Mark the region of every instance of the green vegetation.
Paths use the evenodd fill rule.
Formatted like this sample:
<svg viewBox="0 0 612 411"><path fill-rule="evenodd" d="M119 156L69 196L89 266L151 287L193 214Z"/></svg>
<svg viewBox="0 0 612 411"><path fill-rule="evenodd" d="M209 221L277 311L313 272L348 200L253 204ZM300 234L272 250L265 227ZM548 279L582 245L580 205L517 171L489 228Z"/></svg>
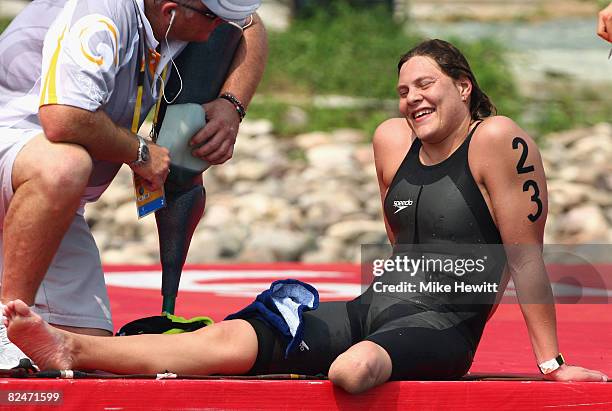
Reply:
<svg viewBox="0 0 612 411"><path fill-rule="evenodd" d="M281 136L316 130L328 130L339 127L358 127L371 135L377 124L386 118L398 115L394 102L397 98L395 91L397 78L396 65L401 55L423 39L419 34L405 31L406 22L391 20L386 9L354 10L340 2L332 8L313 14L310 18L295 20L287 32L270 33L270 58L264 79L256 97L250 107L250 118L266 118L272 120ZM612 103L604 91L598 93L580 86L579 90L570 89L571 79L548 79L538 92L538 100L521 95L507 61L505 48L496 41L485 39L471 42L455 39L447 39L464 52L473 69L481 87L491 98L501 115L512 117L535 136L541 136L547 133L609 120ZM380 105L373 104L333 107L315 106L313 96L341 95L380 100ZM307 121L290 121L296 108Z"/></svg>
<svg viewBox="0 0 612 411"><path fill-rule="evenodd" d="M551 132L560 131L580 126L591 126L601 122L609 122L612 117L612 100L608 97L612 92L611 88L596 88L592 85L577 85L568 78L549 79L540 99L528 101L522 117L523 123L537 135L541 136Z"/></svg>
<svg viewBox="0 0 612 411"><path fill-rule="evenodd" d="M261 89L265 92L289 91L310 94L338 94L378 98L394 98L397 59L412 45L421 40L417 35L403 33L402 24L390 19L387 11L380 8L371 9L367 11L354 10L341 3L334 6L332 11L320 9L311 18L296 20L285 33L270 33L270 56L266 74Z"/></svg>
<svg viewBox="0 0 612 411"><path fill-rule="evenodd" d="M270 57L264 78L256 96L249 108L249 118L266 118L272 120L279 135L290 136L299 133L318 130L325 131L341 127L359 128L371 135L377 125L387 118L398 115L396 91L397 71L396 66L400 56L423 39L418 33L406 31L407 21L392 21L386 8L352 9L341 1L328 2L334 6L316 9L310 17L295 20L286 32L270 32ZM583 88L571 89L571 78L549 78L539 91L537 100L525 97L520 94L506 59L506 50L497 42L485 39L471 42L455 39L447 39L464 52L474 71L481 87L491 98L498 109L498 113L515 119L535 136L541 136L547 133L610 120L612 102L608 97L611 90L593 90ZM315 103L315 98L333 95L350 97L358 101L348 104L324 105ZM11 20L0 18L0 33Z"/></svg>
<svg viewBox="0 0 612 411"><path fill-rule="evenodd" d="M382 106L377 108L365 108L343 107L338 108L320 107L310 103L295 104L269 96L263 97L259 95L253 101L249 108L249 118L263 118L271 120L275 126L275 132L282 136L290 136L304 132L317 131L330 131L337 128L356 128L364 130L371 134L378 124L397 113ZM305 116L305 122L292 121L291 112L296 109Z"/></svg>
<svg viewBox="0 0 612 411"><path fill-rule="evenodd" d="M313 95L342 95L390 100L396 100L397 63L402 54L424 39L416 33L405 33L406 22L390 20L387 9L354 10L339 1L331 10L320 11L309 18L296 20L286 33L270 33L270 56L268 66L259 92L266 97L254 100L250 110L253 117L263 117L272 120L281 134L293 134L301 131L326 130L336 127L356 127L371 133L381 120L398 114L397 110L388 108L389 104L365 108L351 107L331 108L314 107L310 100ZM488 93L502 114L515 117L521 112L521 99L504 58L504 48L489 39L470 43L456 40L450 40L465 53L474 70L482 88ZM291 106L298 107L307 114L308 122L302 125L286 124L283 120Z"/></svg>
<svg viewBox="0 0 612 411"><path fill-rule="evenodd" d="M0 16L0 33L2 33L10 23L11 21L11 19L7 18L1 18Z"/></svg>

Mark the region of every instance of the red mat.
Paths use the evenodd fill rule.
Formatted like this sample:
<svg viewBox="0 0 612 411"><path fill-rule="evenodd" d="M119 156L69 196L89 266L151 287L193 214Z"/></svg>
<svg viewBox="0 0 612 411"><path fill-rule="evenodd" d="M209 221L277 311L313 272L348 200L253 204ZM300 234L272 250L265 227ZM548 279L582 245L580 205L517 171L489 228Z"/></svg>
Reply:
<svg viewBox="0 0 612 411"><path fill-rule="evenodd" d="M0 379L0 407L15 409L15 403L7 403L7 393L18 391L34 392L55 391L62 394L62 409L336 409L506 409L521 410L544 409L612 409L612 383L555 383L539 381L467 381L445 382L402 382L390 383L359 396L349 396L326 381L232 381L68 380L18 380ZM285 278L297 278L312 284L319 290L322 300L342 300L352 298L360 292L359 267L352 265L306 265L289 264L217 266L195 266L187 268L183 275L176 313L186 317L207 315L218 321L226 315L243 307L274 280ZM566 298L600 304L559 304L557 308L560 348L570 363L601 370L612 376L612 310L609 303L612 299L612 266L597 266L605 285L584 283ZM518 305L502 303L486 329L471 371L476 374L526 374L538 377L524 323ZM161 306L159 267L105 267L116 328L138 317L158 314ZM563 280L568 267L549 267L552 281ZM19 409L36 408L33 396ZM50 403L37 403L42 408L58 408Z"/></svg>

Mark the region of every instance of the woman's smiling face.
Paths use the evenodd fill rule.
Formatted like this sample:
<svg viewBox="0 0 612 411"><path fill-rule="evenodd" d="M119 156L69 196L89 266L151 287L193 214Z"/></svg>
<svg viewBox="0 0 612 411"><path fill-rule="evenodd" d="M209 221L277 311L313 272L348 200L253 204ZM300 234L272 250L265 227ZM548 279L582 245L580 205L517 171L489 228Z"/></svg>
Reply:
<svg viewBox="0 0 612 411"><path fill-rule="evenodd" d="M418 138L424 141L432 143L439 142L454 132L470 114L469 109L469 97L471 90L471 82L464 80L456 81L444 73L432 58L421 56L414 56L404 63L400 70L397 89L399 94L399 109Z"/></svg>

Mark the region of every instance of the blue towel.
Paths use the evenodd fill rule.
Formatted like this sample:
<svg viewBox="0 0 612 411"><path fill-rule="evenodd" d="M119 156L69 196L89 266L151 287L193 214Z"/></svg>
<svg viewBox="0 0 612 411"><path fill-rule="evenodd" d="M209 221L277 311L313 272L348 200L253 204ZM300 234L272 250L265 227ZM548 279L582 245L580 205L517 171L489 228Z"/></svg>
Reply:
<svg viewBox="0 0 612 411"><path fill-rule="evenodd" d="M319 296L317 291L313 286L295 279L274 281L268 290L261 293L256 297L255 301L243 309L226 317L224 320L254 318L259 319L280 332L287 342L287 347L285 353L285 358L302 343L303 333L303 312L316 309L319 304Z"/></svg>

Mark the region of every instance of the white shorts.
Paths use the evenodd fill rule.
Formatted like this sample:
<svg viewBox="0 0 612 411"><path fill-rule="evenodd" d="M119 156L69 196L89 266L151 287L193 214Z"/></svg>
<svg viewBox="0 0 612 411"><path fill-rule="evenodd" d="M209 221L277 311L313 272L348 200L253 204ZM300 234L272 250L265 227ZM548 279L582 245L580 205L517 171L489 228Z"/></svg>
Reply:
<svg viewBox="0 0 612 411"><path fill-rule="evenodd" d="M35 309L48 323L65 326L95 328L113 331L109 300L106 289L99 253L84 216L77 214L66 233L37 293L35 301ZM3 223L5 214L13 195L12 184L12 168L18 153L30 139L42 132L38 130L21 130L0 128L0 223ZM1 224L0 226L0 249L2 245ZM0 270L2 267L2 253L0 253Z"/></svg>
<svg viewBox="0 0 612 411"><path fill-rule="evenodd" d="M42 130L0 128L0 223L3 223L4 217L8 208L8 205L13 195L12 182L12 171L15 159L23 147L35 136L42 133Z"/></svg>

